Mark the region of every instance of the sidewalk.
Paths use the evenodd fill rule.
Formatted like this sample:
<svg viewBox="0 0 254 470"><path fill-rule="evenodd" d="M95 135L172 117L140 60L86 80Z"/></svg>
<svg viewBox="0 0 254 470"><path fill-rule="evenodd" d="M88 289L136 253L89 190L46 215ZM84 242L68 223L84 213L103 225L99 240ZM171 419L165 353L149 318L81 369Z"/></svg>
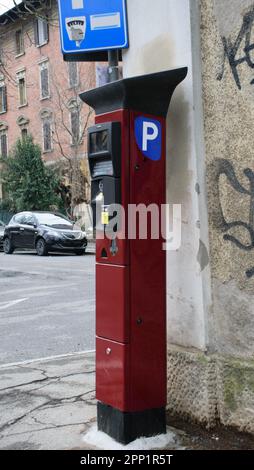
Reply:
<svg viewBox="0 0 254 470"><path fill-rule="evenodd" d="M96 420L96 403L94 397L95 382L94 377L94 353L87 353L83 354L76 354L45 360L23 363L18 365L0 366L0 449L23 449L58 449L85 448L82 440L83 436Z"/></svg>
<svg viewBox="0 0 254 470"><path fill-rule="evenodd" d="M74 354L15 364L0 366L0 450L56 450L73 449L77 450L106 449L118 449L122 447L104 434L96 431L95 371L94 352ZM170 449L177 449L182 447L179 439L181 432L170 428L168 435L153 439L153 448L167 447L166 443L170 442ZM141 441L135 441L134 446L135 450L147 448L152 444L141 439ZM88 437L85 443L84 436Z"/></svg>
<svg viewBox="0 0 254 470"><path fill-rule="evenodd" d="M0 450L60 450L69 449L82 450L103 449L107 450L124 448L102 433L98 433L96 426L95 373L94 352L70 354L40 360L0 366ZM253 449L253 436L246 435L232 431L210 430L201 430L193 424L184 424L171 419L172 424L177 427L168 427L167 435L144 440L143 438L128 445L125 450L160 449L168 450L187 449Z"/></svg>

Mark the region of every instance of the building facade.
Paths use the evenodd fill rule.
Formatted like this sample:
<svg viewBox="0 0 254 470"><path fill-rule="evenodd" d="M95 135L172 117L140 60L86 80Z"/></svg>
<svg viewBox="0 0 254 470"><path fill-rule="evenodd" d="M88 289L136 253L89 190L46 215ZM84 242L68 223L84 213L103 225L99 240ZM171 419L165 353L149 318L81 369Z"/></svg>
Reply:
<svg viewBox="0 0 254 470"><path fill-rule="evenodd" d="M23 138L29 133L42 148L42 157L46 164L54 164L60 166L66 185L71 184L76 195L76 203L89 200L89 184L84 186L77 182L75 187L75 181L69 182L71 177L78 179L77 173L83 174L85 180L89 180L86 152L86 129L92 119L92 113L79 99L79 92L95 86L95 63L64 62L61 52L57 4L56 0L45 0L31 12L26 9L22 4L0 16L0 154L2 158L8 158L8 154L18 138ZM4 188L0 185L0 200L3 196Z"/></svg>
<svg viewBox="0 0 254 470"><path fill-rule="evenodd" d="M179 250L167 252L168 340L168 408L170 413L211 426L218 423L254 433L254 258L253 192L254 170L253 128L254 121L253 93L254 41L254 0L144 0L127 0L131 48L123 53L123 70L125 77L188 66L188 76L175 92L168 115L167 152L167 192L168 204L182 204L182 242Z"/></svg>

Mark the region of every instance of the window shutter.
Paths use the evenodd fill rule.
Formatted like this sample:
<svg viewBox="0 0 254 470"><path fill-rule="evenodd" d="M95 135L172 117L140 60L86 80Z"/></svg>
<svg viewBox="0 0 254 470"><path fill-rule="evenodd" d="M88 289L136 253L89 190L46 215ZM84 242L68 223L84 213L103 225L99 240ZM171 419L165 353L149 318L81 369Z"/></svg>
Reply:
<svg viewBox="0 0 254 470"><path fill-rule="evenodd" d="M4 158L8 157L7 156L7 138L6 134L1 134L1 156Z"/></svg>
<svg viewBox="0 0 254 470"><path fill-rule="evenodd" d="M43 124L43 129L44 147L44 151L48 151L51 150L52 146L51 137L51 126L50 122L45 120Z"/></svg>
<svg viewBox="0 0 254 470"><path fill-rule="evenodd" d="M18 55L24 52L24 41L23 34L22 30L17 30L15 34L16 46L16 54Z"/></svg>
<svg viewBox="0 0 254 470"><path fill-rule="evenodd" d="M77 62L69 62L69 81L70 87L74 87L78 85L78 71Z"/></svg>
<svg viewBox="0 0 254 470"><path fill-rule="evenodd" d="M44 98L49 96L49 72L47 67L43 67L41 70L41 94L42 98Z"/></svg>
<svg viewBox="0 0 254 470"><path fill-rule="evenodd" d="M109 79L108 66L106 65L97 64L96 67L96 86L99 87L104 85L108 83L109 81Z"/></svg>
<svg viewBox="0 0 254 470"><path fill-rule="evenodd" d="M48 18L47 15L45 20L43 20L43 34L44 42L48 42L49 38L49 31L48 22Z"/></svg>
<svg viewBox="0 0 254 470"><path fill-rule="evenodd" d="M20 31L16 31L15 35L16 43L16 53L17 55L20 54L21 50L20 45Z"/></svg>
<svg viewBox="0 0 254 470"><path fill-rule="evenodd" d="M0 112L4 112L4 99L3 88L5 87L0 87Z"/></svg>
<svg viewBox="0 0 254 470"><path fill-rule="evenodd" d="M6 112L7 110L7 87L4 85L0 87L0 112Z"/></svg>
<svg viewBox="0 0 254 470"><path fill-rule="evenodd" d="M44 146L44 150L48 150L48 123L45 121L44 120L43 126L43 130Z"/></svg>
<svg viewBox="0 0 254 470"><path fill-rule="evenodd" d="M79 112L76 110L72 110L71 113L71 123L72 139L72 143L77 145L79 142L79 137L80 132L79 125Z"/></svg>
<svg viewBox="0 0 254 470"><path fill-rule="evenodd" d="M35 45L39 45L39 41L38 26L38 20L37 18L34 22L34 37Z"/></svg>
<svg viewBox="0 0 254 470"><path fill-rule="evenodd" d="M3 93L2 97L3 103L2 101L3 110L6 111L7 111L7 88L8 87L4 86L2 88L2 93Z"/></svg>
<svg viewBox="0 0 254 470"><path fill-rule="evenodd" d="M20 105L22 105L26 104L26 99L25 82L25 78L23 77L22 76L19 80L19 93Z"/></svg>
<svg viewBox="0 0 254 470"><path fill-rule="evenodd" d="M24 128L21 130L21 134L22 140L25 140L28 134L28 132L26 128Z"/></svg>

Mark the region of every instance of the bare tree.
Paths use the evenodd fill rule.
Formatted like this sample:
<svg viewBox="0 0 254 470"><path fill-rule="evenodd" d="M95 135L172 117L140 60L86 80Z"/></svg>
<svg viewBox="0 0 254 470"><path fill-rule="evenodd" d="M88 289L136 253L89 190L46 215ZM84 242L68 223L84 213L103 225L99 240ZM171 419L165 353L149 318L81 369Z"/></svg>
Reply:
<svg viewBox="0 0 254 470"><path fill-rule="evenodd" d="M52 92L54 107L54 120L53 139L59 158L57 165L61 173L65 175L65 186L64 190L68 189L66 196L66 205L69 205L70 216L73 216L75 206L83 202L90 203L90 181L87 157L86 156L86 144L87 130L93 111L79 99L80 92L90 88L94 85L94 64L70 63L66 66L70 76L65 78L67 86L63 89L62 83L53 71L51 78ZM68 81L70 86L68 88Z"/></svg>

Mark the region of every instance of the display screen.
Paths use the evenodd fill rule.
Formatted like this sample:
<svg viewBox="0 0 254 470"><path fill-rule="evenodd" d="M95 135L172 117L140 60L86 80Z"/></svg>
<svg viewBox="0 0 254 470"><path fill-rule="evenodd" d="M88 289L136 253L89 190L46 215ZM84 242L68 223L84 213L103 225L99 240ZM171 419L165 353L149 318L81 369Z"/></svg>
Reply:
<svg viewBox="0 0 254 470"><path fill-rule="evenodd" d="M97 160L93 167L92 173L92 177L94 178L100 176L113 176L113 170L112 161L110 160L106 160L102 159L98 161Z"/></svg>
<svg viewBox="0 0 254 470"><path fill-rule="evenodd" d="M105 130L96 132L90 134L90 152L91 154L100 152L104 152L109 150L109 146L108 131Z"/></svg>

